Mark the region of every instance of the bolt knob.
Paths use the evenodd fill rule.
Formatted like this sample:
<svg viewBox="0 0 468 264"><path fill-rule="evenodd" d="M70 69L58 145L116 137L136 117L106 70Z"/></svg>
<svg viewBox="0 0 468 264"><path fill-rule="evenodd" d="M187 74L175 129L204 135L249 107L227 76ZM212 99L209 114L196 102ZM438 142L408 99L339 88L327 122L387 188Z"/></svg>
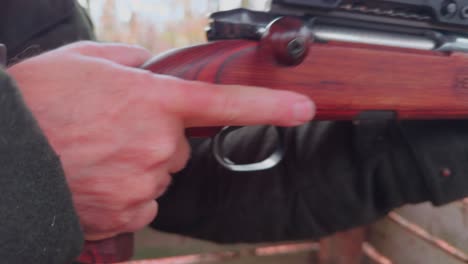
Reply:
<svg viewBox="0 0 468 264"><path fill-rule="evenodd" d="M291 17L282 17L275 20L269 24L262 38L260 47L266 51L271 53L273 57L278 63L283 65L292 66L300 64L308 56L309 47L313 41L313 36L308 27L299 19Z"/></svg>

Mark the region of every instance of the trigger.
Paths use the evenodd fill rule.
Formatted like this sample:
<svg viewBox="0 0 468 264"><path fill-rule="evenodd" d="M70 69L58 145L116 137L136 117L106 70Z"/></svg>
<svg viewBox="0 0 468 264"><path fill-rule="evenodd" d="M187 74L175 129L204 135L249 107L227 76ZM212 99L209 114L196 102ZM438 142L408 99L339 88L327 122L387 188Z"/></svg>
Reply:
<svg viewBox="0 0 468 264"><path fill-rule="evenodd" d="M214 156L218 163L227 169L233 171L240 172L244 172L266 170L275 167L282 159L284 155L284 129L279 127L275 127L278 135L278 140L275 151L268 157L262 161L254 163L246 164L236 164L227 157L226 157L224 153L223 144L229 134L234 131L243 127L233 126L235 127L224 127L215 137L213 141L212 147L212 151Z"/></svg>

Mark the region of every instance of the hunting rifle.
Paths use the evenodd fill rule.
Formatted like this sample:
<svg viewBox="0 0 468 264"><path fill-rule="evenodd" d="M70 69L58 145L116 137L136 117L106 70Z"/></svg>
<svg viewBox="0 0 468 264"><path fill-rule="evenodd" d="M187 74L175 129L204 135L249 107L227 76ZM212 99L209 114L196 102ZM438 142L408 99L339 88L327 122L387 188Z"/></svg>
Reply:
<svg viewBox="0 0 468 264"><path fill-rule="evenodd" d="M311 97L317 106L316 120L347 120L383 118L406 119L459 119L468 117L468 0L273 0L269 12L263 12L239 9L213 13L207 33L208 43L171 51L155 57L141 67L155 73L175 76L180 78L222 84L243 84L295 91ZM79 261L86 263L106 263L122 261L131 258L134 239L131 234L123 234L118 237L106 240L87 243ZM188 136L215 136L213 143L213 153L220 164L231 170L246 171L267 169L277 164L282 158L282 145L267 159L259 163L238 165L223 156L222 142L227 134L238 127L218 129L209 128L188 130ZM277 128L281 136L281 128Z"/></svg>

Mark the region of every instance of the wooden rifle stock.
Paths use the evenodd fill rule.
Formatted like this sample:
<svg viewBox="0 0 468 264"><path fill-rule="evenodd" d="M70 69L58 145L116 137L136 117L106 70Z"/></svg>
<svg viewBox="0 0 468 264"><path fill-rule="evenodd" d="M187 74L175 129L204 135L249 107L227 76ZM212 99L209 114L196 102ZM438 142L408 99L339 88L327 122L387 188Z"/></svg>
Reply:
<svg viewBox="0 0 468 264"><path fill-rule="evenodd" d="M84 247L80 256L78 257L77 262L89 264L93 263L114 263L126 261L132 258L133 254L134 240L134 234L130 233L125 233L112 238L96 241L86 241Z"/></svg>
<svg viewBox="0 0 468 264"><path fill-rule="evenodd" d="M143 67L154 73L175 76L183 79L222 84L239 84L293 91L304 94L313 99L317 106L316 120L353 120L361 113L371 111L391 111L396 119L455 119L468 118L468 54L424 51L359 44L341 43L314 43L312 37L297 20L286 18L270 27L269 31L260 41L250 40L233 40L217 41L173 51L156 57ZM129 260L128 249L133 249L133 241L129 234L123 237L87 244L86 256L81 258L82 263L110 263ZM218 129L208 128L189 130L188 136L212 136Z"/></svg>
<svg viewBox="0 0 468 264"><path fill-rule="evenodd" d="M309 48L309 54L301 64L294 66L285 66L278 63L272 54L262 51L261 46L258 42L242 40L231 40L210 43L202 46L189 48L162 58L147 67L155 73L174 75L181 78L221 84L238 84L258 86L298 92L306 95L313 99L317 106L316 120L352 120L360 113L366 111L394 111L399 119L452 119L468 117L468 54L457 53L447 54L425 51L411 51L401 49L339 43L311 44Z"/></svg>

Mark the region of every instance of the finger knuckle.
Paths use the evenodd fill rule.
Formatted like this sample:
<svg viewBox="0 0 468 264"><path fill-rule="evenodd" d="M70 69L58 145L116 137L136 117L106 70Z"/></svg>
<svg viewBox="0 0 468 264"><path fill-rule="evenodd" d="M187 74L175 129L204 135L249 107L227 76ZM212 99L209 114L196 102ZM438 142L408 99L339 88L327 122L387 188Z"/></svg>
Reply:
<svg viewBox="0 0 468 264"><path fill-rule="evenodd" d="M141 186L140 193L140 202L149 201L156 199L162 195L167 189L171 182L171 177L167 174L163 175L159 175L155 173L156 174L150 174L146 177L150 179L148 180Z"/></svg>
<svg viewBox="0 0 468 264"><path fill-rule="evenodd" d="M221 96L219 109L221 109L223 122L227 123L231 123L236 121L239 117L239 107L236 102L236 101L231 98L228 94L222 94Z"/></svg>
<svg viewBox="0 0 468 264"><path fill-rule="evenodd" d="M132 89L134 95L137 95L138 100L142 102L155 102L161 97L161 95L156 88L160 86L155 81L154 74L148 71L128 71L126 75L124 76L125 80L129 87L138 87L138 89ZM154 103L153 103L151 107L155 107Z"/></svg>
<svg viewBox="0 0 468 264"><path fill-rule="evenodd" d="M170 175L167 174L163 177L158 178L158 182L155 189L155 193L153 199L158 198L164 194L166 192L170 185L172 181L172 179Z"/></svg>
<svg viewBox="0 0 468 264"><path fill-rule="evenodd" d="M139 188L139 201L137 202L149 201L155 199L157 195L158 182L154 175L153 177L147 177L147 180L145 180L144 184L140 185Z"/></svg>
<svg viewBox="0 0 468 264"><path fill-rule="evenodd" d="M151 201L150 200L156 199L157 195L157 185L149 184L146 183L139 188L139 200L138 198L137 202Z"/></svg>
<svg viewBox="0 0 468 264"><path fill-rule="evenodd" d="M146 226L152 221L154 220L157 214L158 210L158 205L156 201L150 201L152 202L142 204L139 206L132 209L134 210L128 212L132 220L128 223L126 225L124 229L125 232L134 232Z"/></svg>
<svg viewBox="0 0 468 264"><path fill-rule="evenodd" d="M152 160L155 162L166 162L171 159L176 155L178 147L177 144L176 136L172 135L165 135L167 136L160 137L154 145L152 149Z"/></svg>
<svg viewBox="0 0 468 264"><path fill-rule="evenodd" d="M184 166L188 161L190 159L191 153L191 149L189 144L185 139L182 144L180 154L179 154L181 159L183 160Z"/></svg>
<svg viewBox="0 0 468 264"><path fill-rule="evenodd" d="M171 169L171 173L174 173L179 171L183 169L186 165L191 155L191 150L189 145L187 141L183 140L180 144L178 150L177 156L175 157L176 161Z"/></svg>
<svg viewBox="0 0 468 264"><path fill-rule="evenodd" d="M129 210L123 210L118 212L117 212L113 215L112 220L112 224L114 231L119 231L123 230L128 226L131 224L132 219L131 214Z"/></svg>

